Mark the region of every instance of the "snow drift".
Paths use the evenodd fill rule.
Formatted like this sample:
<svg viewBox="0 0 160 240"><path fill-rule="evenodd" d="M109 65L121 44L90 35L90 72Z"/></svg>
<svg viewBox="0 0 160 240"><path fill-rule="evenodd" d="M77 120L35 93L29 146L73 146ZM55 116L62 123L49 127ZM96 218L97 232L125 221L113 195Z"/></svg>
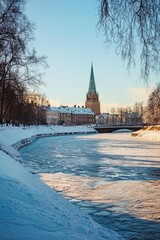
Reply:
<svg viewBox="0 0 160 240"><path fill-rule="evenodd" d="M57 240L88 240L121 239L123 238L111 230L104 228L92 220L89 216L82 212L75 206L70 203L55 191L51 189L40 180L38 176L34 175L24 168L21 163L17 162L14 158L19 156L17 152L13 146L19 147L24 143L25 144L34 139L34 137L40 134L44 135L53 133L53 131L58 132L53 129L38 127L40 128L27 128L29 129L5 127L0 129L0 141L1 145L0 156L0 184L1 188L0 203L0 239L7 240L11 239L14 240L22 239L35 240L48 240L52 239ZM86 130L76 128L71 131L84 132L95 132L91 129ZM67 133L67 129L64 127L63 132ZM62 133L62 128L58 131ZM25 141L22 139L28 139Z"/></svg>
<svg viewBox="0 0 160 240"><path fill-rule="evenodd" d="M155 125L157 126L149 126L145 127L142 129L138 131L132 133L132 136L137 137L139 137L146 140L156 141L160 141L160 125Z"/></svg>

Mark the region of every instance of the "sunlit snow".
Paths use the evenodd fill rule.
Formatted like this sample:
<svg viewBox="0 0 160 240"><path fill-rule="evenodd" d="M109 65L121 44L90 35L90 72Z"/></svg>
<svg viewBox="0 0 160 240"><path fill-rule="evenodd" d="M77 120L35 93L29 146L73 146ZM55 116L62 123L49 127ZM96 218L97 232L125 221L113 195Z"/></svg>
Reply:
<svg viewBox="0 0 160 240"><path fill-rule="evenodd" d="M160 240L159 228L160 224L160 180L159 176L160 156L160 149L159 142L152 141L148 141L138 138L132 137L130 133L107 133L105 134L77 135L48 138L47 139L41 138L26 148L24 148L20 151L23 157L23 163L33 171L41 176L42 180L65 196L84 211L91 215L94 219L105 226L109 226L127 239L153 240ZM40 155L39 150L43 146Z"/></svg>
<svg viewBox="0 0 160 240"><path fill-rule="evenodd" d="M26 144L34 139L33 135L42 134L51 134L59 132L63 133L69 130L66 128L55 128L53 129L45 127L29 128L13 127L2 127L0 130L0 196L0 239L7 240L11 239L14 240L20 239L35 240L46 240L50 239L59 240L87 240L122 239L118 234L108 229L104 228L92 220L89 216L82 212L75 206L70 203L57 193L42 182L39 177L29 172L21 163L17 162L14 158L18 159L20 162L20 156L13 146L17 148L24 144ZM68 131L73 132L80 132L95 131L88 128L73 128Z"/></svg>

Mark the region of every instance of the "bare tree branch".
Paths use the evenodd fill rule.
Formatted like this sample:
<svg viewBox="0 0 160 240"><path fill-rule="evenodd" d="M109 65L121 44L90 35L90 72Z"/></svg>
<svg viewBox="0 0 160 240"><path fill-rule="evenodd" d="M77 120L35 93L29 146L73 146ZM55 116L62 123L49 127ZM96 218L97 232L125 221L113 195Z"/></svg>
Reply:
<svg viewBox="0 0 160 240"><path fill-rule="evenodd" d="M24 100L20 97L28 88L33 87L37 88L43 83L41 77L43 75L39 71L38 66L47 67L46 58L45 56L37 56L36 50L30 46L34 38L34 25L29 21L24 13L25 0L0 0L0 122L3 122L8 113L9 105L11 104L9 91L13 97L15 101L15 107L19 105L19 102Z"/></svg>
<svg viewBox="0 0 160 240"><path fill-rule="evenodd" d="M99 11L100 18L99 19L99 23L104 32L106 39L106 43L112 43L116 44L116 53L121 55L122 59L127 61L128 68L135 64L135 54L140 51L141 75L142 79L146 82L148 82L150 75L151 71L158 73L160 69L160 46L159 42L160 36L160 1L158 0L106 0L100 0Z"/></svg>

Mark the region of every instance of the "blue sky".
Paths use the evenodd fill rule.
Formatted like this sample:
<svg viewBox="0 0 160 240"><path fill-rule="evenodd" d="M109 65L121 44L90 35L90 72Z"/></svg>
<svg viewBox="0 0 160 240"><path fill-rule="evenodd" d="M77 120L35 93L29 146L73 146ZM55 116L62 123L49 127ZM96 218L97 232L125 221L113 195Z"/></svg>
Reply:
<svg viewBox="0 0 160 240"><path fill-rule="evenodd" d="M107 49L105 43L105 38L102 33L97 29L98 17L98 0L80 0L82 1L74 0L28 0L26 6L26 13L30 21L35 22L35 38L34 45L39 55L46 55L49 66L43 78L43 79L47 86L41 87L41 91L45 93L50 100L52 105L84 105L87 90L88 90L91 62L93 62L94 71L96 83L96 88L99 94L101 105L101 112L108 112L112 106L131 106L136 102L145 101L154 84L158 83L158 77L153 77L150 81L151 87L147 89L144 83L139 80L139 74L136 68L131 70L131 74L129 74L126 67L126 63L121 60L120 56L115 54L114 48Z"/></svg>

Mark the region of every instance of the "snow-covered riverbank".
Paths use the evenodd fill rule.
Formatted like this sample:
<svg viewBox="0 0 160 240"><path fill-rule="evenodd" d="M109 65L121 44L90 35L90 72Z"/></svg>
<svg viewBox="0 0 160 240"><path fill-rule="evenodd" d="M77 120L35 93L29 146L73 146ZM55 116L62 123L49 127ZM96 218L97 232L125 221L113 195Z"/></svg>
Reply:
<svg viewBox="0 0 160 240"><path fill-rule="evenodd" d="M14 160L20 159L20 155L16 149L34 140L38 136L54 135L62 133L68 134L71 133L80 133L95 132L95 130L91 128L75 127L32 127L28 128L16 127L0 127L0 184L1 188L0 203L0 239L10 239L15 240L19 239L42 240L54 239L55 240L88 240L93 239L98 240L109 239L107 240L122 239L118 234L108 229L102 227L91 219L89 216L83 213L77 208L70 203L55 191L51 189L40 180L38 176L32 174L20 163Z"/></svg>
<svg viewBox="0 0 160 240"><path fill-rule="evenodd" d="M66 134L91 133L96 133L96 132L93 128L87 127L76 127L68 126L70 127L60 126L37 126L25 127L21 127L3 126L5 127L0 127L0 150L2 150L9 154L14 158L17 160L20 160L20 156L17 150L21 147L25 145L30 143L38 137L53 136Z"/></svg>
<svg viewBox="0 0 160 240"><path fill-rule="evenodd" d="M132 136L137 137L139 137L146 140L156 141L160 141L160 125L155 125L157 126L151 126L145 127L142 129L138 131L132 133Z"/></svg>

